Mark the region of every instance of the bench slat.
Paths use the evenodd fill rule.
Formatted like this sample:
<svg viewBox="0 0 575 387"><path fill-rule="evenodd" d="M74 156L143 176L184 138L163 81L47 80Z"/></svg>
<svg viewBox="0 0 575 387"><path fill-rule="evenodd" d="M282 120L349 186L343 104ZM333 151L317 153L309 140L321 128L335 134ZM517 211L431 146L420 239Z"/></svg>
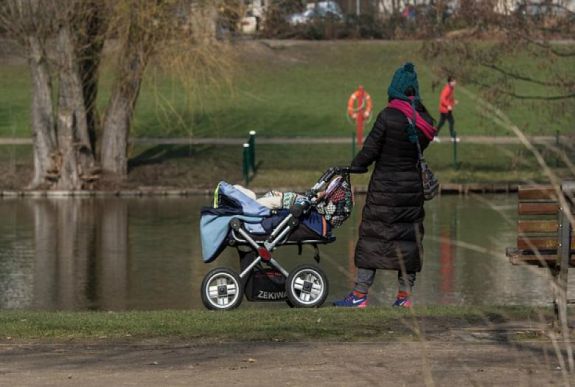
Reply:
<svg viewBox="0 0 575 387"><path fill-rule="evenodd" d="M556 191L552 185L531 185L529 186L520 186L518 190L518 214L520 218L517 223L518 234L516 247L507 249L506 253L512 264L524 264L555 267L557 263L559 225L557 218L560 210ZM570 266L575 268L575 234L570 240L571 246ZM521 219L521 216L527 216L527 219ZM539 256L534 252L540 252Z"/></svg>
<svg viewBox="0 0 575 387"><path fill-rule="evenodd" d="M554 215L558 213L559 209L559 205L556 203L518 203L518 211L519 215Z"/></svg>
<svg viewBox="0 0 575 387"><path fill-rule="evenodd" d="M517 223L517 231L519 234L540 233L558 233L558 221L554 220L519 220Z"/></svg>
<svg viewBox="0 0 575 387"><path fill-rule="evenodd" d="M536 249L539 250L556 250L558 247L558 242L557 237L533 237L519 236L517 239L517 249L530 250ZM571 240L571 246L575 246L575 236L573 236Z"/></svg>
<svg viewBox="0 0 575 387"><path fill-rule="evenodd" d="M550 255L541 256L541 260L536 256L532 255L528 255L524 256L522 255L518 255L510 258L511 264L516 265L534 265L543 267L544 266L555 266L557 263L557 257ZM572 259L570 266L575 265L575 260Z"/></svg>
<svg viewBox="0 0 575 387"><path fill-rule="evenodd" d="M531 201L535 200L552 201L557 201L557 195L555 189L551 186L548 185L544 186L518 186L518 197L519 201Z"/></svg>
<svg viewBox="0 0 575 387"><path fill-rule="evenodd" d="M557 259L557 255L552 254L548 252L538 257L531 252L527 250L522 250L514 248L509 248L506 250L506 254L512 264L517 265L536 265L543 266L545 265L552 266L556 265ZM570 263L570 267L575 267L575 250L572 250L572 253Z"/></svg>

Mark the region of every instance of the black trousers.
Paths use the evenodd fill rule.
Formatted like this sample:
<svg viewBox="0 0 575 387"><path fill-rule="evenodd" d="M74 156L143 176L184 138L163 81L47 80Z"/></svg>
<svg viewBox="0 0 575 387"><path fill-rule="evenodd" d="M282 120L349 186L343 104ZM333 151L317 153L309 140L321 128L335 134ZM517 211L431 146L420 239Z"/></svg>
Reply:
<svg viewBox="0 0 575 387"><path fill-rule="evenodd" d="M454 127L454 119L453 115L451 111L447 112L449 113L440 113L440 119L437 127L438 133L447 120L449 127L451 137L456 137L456 133Z"/></svg>

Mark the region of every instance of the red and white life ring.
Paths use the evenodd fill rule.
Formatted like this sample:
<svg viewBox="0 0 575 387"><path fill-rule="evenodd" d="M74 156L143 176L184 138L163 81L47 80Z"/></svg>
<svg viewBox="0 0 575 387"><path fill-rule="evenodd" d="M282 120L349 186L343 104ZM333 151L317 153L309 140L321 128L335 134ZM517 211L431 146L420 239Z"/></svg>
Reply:
<svg viewBox="0 0 575 387"><path fill-rule="evenodd" d="M371 114L372 110L372 100L369 94L364 91L357 90L349 97L347 105L347 113L354 121L357 117L359 112L363 109L363 115L364 119L368 119ZM361 106L354 107L359 98L361 93L363 93L363 100Z"/></svg>

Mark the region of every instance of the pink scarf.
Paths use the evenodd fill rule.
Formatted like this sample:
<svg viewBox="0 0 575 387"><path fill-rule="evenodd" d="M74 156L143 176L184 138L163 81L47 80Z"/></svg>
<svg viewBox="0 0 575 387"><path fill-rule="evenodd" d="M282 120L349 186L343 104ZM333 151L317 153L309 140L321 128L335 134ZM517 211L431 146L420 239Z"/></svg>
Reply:
<svg viewBox="0 0 575 387"><path fill-rule="evenodd" d="M421 117L421 116L416 110L416 127L424 134L427 139L432 140L437 132L436 128L435 128ZM388 107L401 111L409 120L413 120L413 108L409 102L397 99L393 99L388 105Z"/></svg>

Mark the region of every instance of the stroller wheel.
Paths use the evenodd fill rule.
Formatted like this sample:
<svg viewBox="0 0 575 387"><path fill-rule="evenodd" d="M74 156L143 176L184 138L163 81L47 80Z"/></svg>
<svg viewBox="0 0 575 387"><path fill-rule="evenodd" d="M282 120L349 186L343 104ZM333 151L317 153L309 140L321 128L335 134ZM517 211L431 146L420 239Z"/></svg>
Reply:
<svg viewBox="0 0 575 387"><path fill-rule="evenodd" d="M202 301L206 308L213 310L230 310L238 307L241 303L243 298L244 292L242 281L237 273L227 268L216 268L207 273L202 282L201 289L201 295Z"/></svg>
<svg viewBox="0 0 575 387"><path fill-rule="evenodd" d="M289 275L286 282L286 287L287 297L294 307L301 308L311 308L321 306L325 301L327 297L329 289L328 281L324 272L318 267L314 265L302 265L295 268Z"/></svg>

